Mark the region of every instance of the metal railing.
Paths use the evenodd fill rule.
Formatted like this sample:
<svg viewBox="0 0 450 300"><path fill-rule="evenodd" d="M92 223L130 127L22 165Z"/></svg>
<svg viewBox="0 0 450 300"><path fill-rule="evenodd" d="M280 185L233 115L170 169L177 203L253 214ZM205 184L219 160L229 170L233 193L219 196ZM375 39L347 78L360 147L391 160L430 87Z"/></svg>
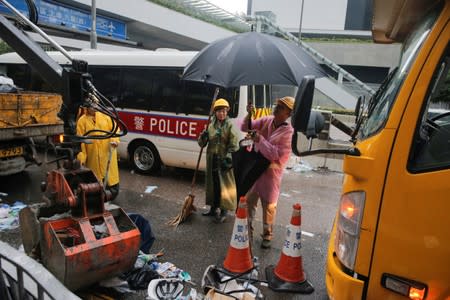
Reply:
<svg viewBox="0 0 450 300"><path fill-rule="evenodd" d="M80 300L80 298L71 292L46 269L40 264L28 256L24 253L17 250L4 242L0 241L0 299L5 300L13 300L32 299L37 300L52 299L57 300L61 299L70 300Z"/></svg>
<svg viewBox="0 0 450 300"><path fill-rule="evenodd" d="M265 25L277 32L285 38L292 41L296 43L320 62L324 64L334 71L338 74L338 84L342 84L343 78L347 79L352 85L356 86L362 90L366 93L372 95L376 92L373 89L358 79L341 67L327 58L317 51L305 43L289 32L286 31L273 22L267 18L263 16L257 16L253 17L248 17L247 20L255 23L256 27L256 31L260 31L264 24Z"/></svg>

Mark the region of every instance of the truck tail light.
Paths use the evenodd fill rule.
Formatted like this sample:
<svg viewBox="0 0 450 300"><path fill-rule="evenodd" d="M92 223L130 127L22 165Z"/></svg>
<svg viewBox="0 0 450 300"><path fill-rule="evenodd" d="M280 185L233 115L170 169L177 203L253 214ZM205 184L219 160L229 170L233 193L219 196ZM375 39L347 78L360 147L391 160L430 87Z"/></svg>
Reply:
<svg viewBox="0 0 450 300"><path fill-rule="evenodd" d="M425 299L427 290L427 286L425 284L412 280L400 277L395 275L384 273L382 276L381 284L385 288L395 292L401 294L414 300L420 300Z"/></svg>
<svg viewBox="0 0 450 300"><path fill-rule="evenodd" d="M56 135L52 136L52 142L55 144L60 144L64 142L64 134L58 134L60 135Z"/></svg>
<svg viewBox="0 0 450 300"><path fill-rule="evenodd" d="M360 191L343 194L341 198L339 210L339 214L337 220L335 244L335 251L339 260L340 260L343 265L352 270L353 270L355 262L360 233L360 228L365 202L365 192Z"/></svg>

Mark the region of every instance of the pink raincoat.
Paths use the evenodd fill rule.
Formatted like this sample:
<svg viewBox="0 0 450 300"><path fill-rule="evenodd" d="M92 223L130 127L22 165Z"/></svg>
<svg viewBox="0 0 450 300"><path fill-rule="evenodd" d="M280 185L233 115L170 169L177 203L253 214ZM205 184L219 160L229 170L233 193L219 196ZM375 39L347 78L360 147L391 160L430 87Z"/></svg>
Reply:
<svg viewBox="0 0 450 300"><path fill-rule="evenodd" d="M267 116L252 121L252 129L258 130L260 134L259 142L255 143L255 150L260 152L265 157L271 161L271 163L268 168L255 183L249 192L257 193L261 197L261 201L266 201L270 204L277 203L280 191L280 187L283 171L291 153L291 144L293 129L291 125L287 122L277 128L274 127L273 122L274 116ZM242 122L241 127L241 131L247 131L247 122Z"/></svg>

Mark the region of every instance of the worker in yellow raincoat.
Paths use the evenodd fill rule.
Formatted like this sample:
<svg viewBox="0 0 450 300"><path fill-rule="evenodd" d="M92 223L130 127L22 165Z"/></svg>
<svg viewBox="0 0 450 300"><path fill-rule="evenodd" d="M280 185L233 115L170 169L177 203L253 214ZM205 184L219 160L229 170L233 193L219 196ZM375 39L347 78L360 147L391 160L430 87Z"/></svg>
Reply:
<svg viewBox="0 0 450 300"><path fill-rule="evenodd" d="M106 189L112 193L112 200L118 195L119 189L119 176L117 154L117 147L119 143L119 137L113 137L115 138L101 139L91 139L91 144L81 143L81 151L77 157L81 164L92 170L99 181L103 183L106 175L107 177ZM85 114L78 119L76 128L77 135L82 136L92 130L102 130L110 132L113 128L113 121L109 116L97 111L91 107L86 107ZM87 135L102 135L106 133L95 132L94 133L90 133ZM109 165L109 171L108 168L108 160L110 160Z"/></svg>

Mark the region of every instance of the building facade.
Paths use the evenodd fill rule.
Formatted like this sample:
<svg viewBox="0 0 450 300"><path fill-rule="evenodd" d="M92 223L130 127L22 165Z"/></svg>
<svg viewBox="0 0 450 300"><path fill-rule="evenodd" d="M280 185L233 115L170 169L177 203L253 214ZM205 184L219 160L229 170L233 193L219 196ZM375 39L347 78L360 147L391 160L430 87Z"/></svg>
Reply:
<svg viewBox="0 0 450 300"><path fill-rule="evenodd" d="M372 8L370 0L279 0L275 1L271 0L248 0L248 15L254 16L262 13L266 14L270 12L279 26L297 36L300 30L304 36L331 36L338 37L342 36L370 38Z"/></svg>

